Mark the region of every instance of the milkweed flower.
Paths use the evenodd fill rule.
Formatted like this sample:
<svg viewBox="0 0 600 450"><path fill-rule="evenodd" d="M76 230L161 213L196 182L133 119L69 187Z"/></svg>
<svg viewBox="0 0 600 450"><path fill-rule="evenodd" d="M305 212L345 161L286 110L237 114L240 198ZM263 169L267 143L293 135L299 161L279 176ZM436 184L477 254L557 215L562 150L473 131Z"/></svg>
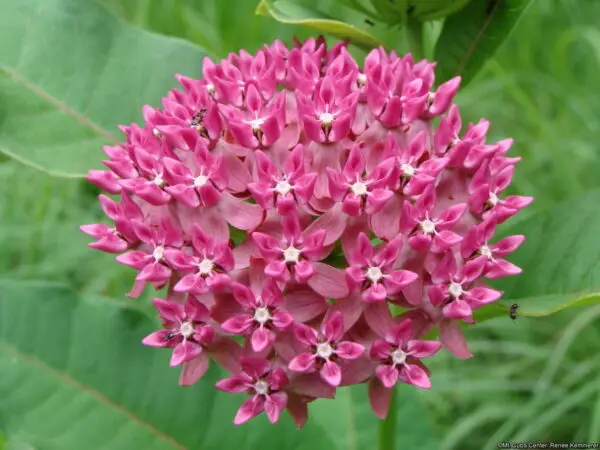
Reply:
<svg viewBox="0 0 600 450"><path fill-rule="evenodd" d="M172 349L171 366L182 366L180 385L192 384L205 374L212 360L231 373L215 386L225 392L247 394L233 422L240 425L263 412L273 424L286 409L299 427L307 421L309 401L334 397L336 389L355 384L367 385L372 408L379 417L386 417L391 390L398 381L429 390L429 371L422 361L444 348L460 358L471 357L460 323L472 323L475 310L498 300L503 293L485 285L485 280L520 274L520 269L506 259L524 240L523 235L494 239L495 228L532 202L532 198L505 194L520 158L506 156L513 141L486 142L487 120L464 127L454 97L460 85L459 76L434 88L434 63L373 49L360 66L341 43L329 49L321 38L295 43L291 49L278 41L252 54L243 51L217 63L205 58L200 80L177 75L181 88L170 91L159 109L144 107L144 126L123 126L125 143L105 147L107 171L91 170L88 179L110 195L100 195L100 204L110 223L83 225L81 230L96 240L89 247L117 255L116 260L138 272L129 296L138 298L149 283L154 290L166 287L166 298L152 300L164 327L142 339L145 345ZM440 341L424 340L424 335L437 327Z"/></svg>

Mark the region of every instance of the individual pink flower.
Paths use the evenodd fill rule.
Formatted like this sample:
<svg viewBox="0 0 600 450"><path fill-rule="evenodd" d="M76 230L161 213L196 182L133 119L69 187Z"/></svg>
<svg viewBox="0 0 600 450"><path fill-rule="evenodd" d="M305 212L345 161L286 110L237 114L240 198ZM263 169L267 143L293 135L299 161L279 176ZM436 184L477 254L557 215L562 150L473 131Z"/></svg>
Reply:
<svg viewBox="0 0 600 450"><path fill-rule="evenodd" d="M267 155L259 150L255 152L257 177L258 181L248 184L248 189L261 207L266 210L270 210L276 207L279 214L284 215L292 211L296 205L305 205L312 196L317 175L313 173L306 173L304 165L304 148L301 144L296 146L289 156L280 174L276 166Z"/></svg>
<svg viewBox="0 0 600 450"><path fill-rule="evenodd" d="M207 308L203 305L193 296L189 296L184 305L160 299L154 299L153 303L161 317L164 329L150 334L143 340L143 344L149 346L173 349L170 366L178 366L198 358L204 359L204 372L208 367L208 358L203 350L204 347L212 342L215 334L213 327L207 324L210 318Z"/></svg>
<svg viewBox="0 0 600 450"><path fill-rule="evenodd" d="M164 218L156 227L151 227L139 222L132 222L134 231L140 240L147 245L148 251L136 250L120 255L115 259L120 263L134 268L140 271L135 279L139 281L158 282L165 282L170 278L172 271L165 258L165 252L170 249L174 249L182 245L181 233L168 218Z"/></svg>
<svg viewBox="0 0 600 450"><path fill-rule="evenodd" d="M426 154L426 133L423 131L419 131L409 144L406 149L401 149L397 146L396 141L391 133L388 137L388 146L387 155L395 158L396 167L399 175L398 183L400 188L403 193L409 196L421 194L426 187L434 182L439 174L444 168L448 162L448 158L432 156L428 158Z"/></svg>
<svg viewBox="0 0 600 450"><path fill-rule="evenodd" d="M358 93L352 93L346 96L335 89L335 81L330 77L326 77L320 80L320 85L315 89L313 100L300 93L296 94L298 105L298 111L306 134L310 140L323 143L327 142L332 143L340 141L348 135L355 116Z"/></svg>
<svg viewBox="0 0 600 450"><path fill-rule="evenodd" d="M226 241L217 241L208 236L199 225L194 225L192 229L192 248L194 252L191 256L182 250L174 249L167 249L164 256L172 266L185 274L174 286L175 292L186 292L194 294L202 294L209 290L219 291L229 285L230 281L228 273L234 266L233 252Z"/></svg>
<svg viewBox="0 0 600 450"><path fill-rule="evenodd" d="M341 340L343 333L343 320L341 312L335 312L324 321L319 332L303 324L297 324L294 330L296 338L303 344L310 349L310 353L303 353L295 357L289 364L289 369L296 372L312 372L319 369L322 379L332 386L339 386L342 378L342 370L339 364L340 360L356 360L364 351L364 347L358 343Z"/></svg>
<svg viewBox="0 0 600 450"><path fill-rule="evenodd" d="M432 274L433 284L428 289L428 295L432 305L442 308L445 317L471 322L473 310L499 299L502 293L496 290L482 286L473 286L474 282L481 276L487 261L483 258L478 258L467 262L459 269L454 255L449 251L439 263Z"/></svg>
<svg viewBox="0 0 600 450"><path fill-rule="evenodd" d="M276 333L285 331L293 324L293 318L291 314L283 309L283 298L282 293L274 280L270 279L265 282L260 295L255 295L249 288L239 283L233 283L231 287L234 298L244 308L244 313L233 317L220 324L224 330L233 334L250 335L250 341L253 351L260 353L270 346L275 341Z"/></svg>
<svg viewBox="0 0 600 450"><path fill-rule="evenodd" d="M283 239L278 240L272 236L262 232L252 232L252 239L267 262L264 274L279 281L286 282L292 278L301 283L308 281L317 271L312 261L318 261L325 256L324 243L326 231L321 229L303 236L298 215L292 212L283 218Z"/></svg>
<svg viewBox="0 0 600 450"><path fill-rule="evenodd" d="M222 154L212 156L203 140L198 139L193 154L194 165L193 169L181 161L171 158L164 158L163 163L171 178L172 182L165 189L173 198L190 208L196 208L201 205L207 207L215 206L221 200L221 193L227 186L227 174Z"/></svg>
<svg viewBox="0 0 600 450"><path fill-rule="evenodd" d="M242 372L219 381L216 385L217 389L230 393L246 393L250 396L239 409L234 419L234 425L240 425L255 417L264 411L269 421L274 424L278 421L281 413L286 406L288 398L287 393L283 390L289 383L288 378L284 370L280 368L271 369L271 364L268 360L255 358L246 358L242 357L240 361Z"/></svg>
<svg viewBox="0 0 600 450"><path fill-rule="evenodd" d="M462 241L462 236L450 230L460 219L467 209L467 205L462 203L451 206L435 217L433 213L436 203L435 187L431 184L418 198L414 206L410 201L405 200L400 221L400 231L410 237L408 241L410 246L419 251L429 250L434 253L442 253Z"/></svg>
<svg viewBox="0 0 600 450"><path fill-rule="evenodd" d="M429 389L431 385L428 375L422 366L419 360L433 355L439 351L442 345L439 341L413 339L412 323L410 319L406 319L393 327L385 336L385 340L377 340L373 342L370 352L370 358L380 361L375 373L377 377L386 388L390 389L399 381L425 389Z"/></svg>
<svg viewBox="0 0 600 450"><path fill-rule="evenodd" d="M517 235L509 236L493 244L488 242L492 237L495 231L495 226L493 220L488 220L472 228L463 241L461 247L462 256L465 260L476 258L483 258L486 262L482 275L490 279L502 278L507 276L520 274L522 270L515 265L504 259L504 257L516 250L525 240L525 236L521 235Z"/></svg>
<svg viewBox="0 0 600 450"><path fill-rule="evenodd" d="M341 201L343 213L353 216L360 216L363 212L369 215L373 214L380 210L393 194L391 190L387 189L395 165L392 159L384 161L364 177L365 165L365 160L360 146L355 144L350 151L348 158L341 173L328 167L327 171L329 179L329 189L333 199Z"/></svg>
<svg viewBox="0 0 600 450"><path fill-rule="evenodd" d="M365 233L360 233L354 251L347 256L349 266L346 270L346 279L351 291L360 291L363 300L367 302L382 302L392 295L397 293L418 278L417 274L409 271L396 268L403 240L399 237L375 250Z"/></svg>

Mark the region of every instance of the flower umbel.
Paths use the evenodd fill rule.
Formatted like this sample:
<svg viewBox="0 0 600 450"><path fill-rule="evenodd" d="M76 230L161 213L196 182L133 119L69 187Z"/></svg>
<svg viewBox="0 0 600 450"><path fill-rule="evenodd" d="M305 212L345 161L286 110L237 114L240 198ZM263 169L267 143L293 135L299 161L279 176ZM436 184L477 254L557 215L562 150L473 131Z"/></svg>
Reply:
<svg viewBox="0 0 600 450"><path fill-rule="evenodd" d="M307 403L319 398L332 398L341 385L366 384L373 409L379 417L386 417L392 387L399 382L430 389L429 371L421 361L444 347L461 359L471 355L459 324L474 323L474 311L499 299L502 293L487 286L484 281L519 274L521 270L506 259L525 239L520 235L494 239L495 228L532 202L532 198L506 194L519 158L506 156L513 140L486 143L487 120L463 128L459 110L452 102L460 83L459 76L434 88L434 63L373 49L361 68L341 43L328 50L322 37L288 47L278 41L252 55L243 51L217 63L204 59L201 80L177 76L182 89L169 91L161 109L144 106L144 126L123 126L125 143L105 148L107 171L90 170L88 179L113 197L100 195L100 204L110 222L80 227L95 240L89 247L118 255L115 260L138 271L130 295L138 298L149 283L153 289L166 288L166 298L152 300L164 327L143 339L144 345L172 349L171 366L182 366L180 385L190 385L203 376L213 360L233 375L216 383L223 392L248 394L233 421L237 426L264 412L271 423L276 423L285 408L300 428L308 418ZM439 328L440 341L421 339L432 328ZM392 304L408 310L396 316Z"/></svg>

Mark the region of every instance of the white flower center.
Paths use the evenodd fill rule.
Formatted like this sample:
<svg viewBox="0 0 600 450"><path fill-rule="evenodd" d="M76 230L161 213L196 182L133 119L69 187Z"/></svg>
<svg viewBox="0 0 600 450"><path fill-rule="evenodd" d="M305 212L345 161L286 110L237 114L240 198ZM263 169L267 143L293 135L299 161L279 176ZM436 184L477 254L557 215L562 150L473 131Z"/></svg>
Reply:
<svg viewBox="0 0 600 450"><path fill-rule="evenodd" d="M449 284L448 290L451 296L455 298L459 298L463 293L463 291L462 287L460 283L453 282Z"/></svg>
<svg viewBox="0 0 600 450"><path fill-rule="evenodd" d="M392 360L395 365L400 365L404 364L408 355L403 351L399 348L398 348L391 353Z"/></svg>
<svg viewBox="0 0 600 450"><path fill-rule="evenodd" d="M284 260L289 263L298 263L301 251L293 246L290 246L283 252Z"/></svg>
<svg viewBox="0 0 600 450"><path fill-rule="evenodd" d="M322 124L323 125L331 125L335 118L335 115L331 113L327 112L320 114L318 117Z"/></svg>
<svg viewBox="0 0 600 450"><path fill-rule="evenodd" d="M316 354L320 357L326 359L328 359L334 352L333 348L332 347L329 343L325 342L326 343L320 343L317 345Z"/></svg>
<svg viewBox="0 0 600 450"><path fill-rule="evenodd" d="M163 178L161 174L157 174L155 178L154 178L152 182L156 185L160 187L161 187L165 184L165 180Z"/></svg>
<svg viewBox="0 0 600 450"><path fill-rule="evenodd" d="M424 233L429 234L434 234L436 230L435 227L435 223L429 219L425 219L427 220L422 221L420 225Z"/></svg>
<svg viewBox="0 0 600 450"><path fill-rule="evenodd" d="M265 123L265 119L263 118L256 118L256 119L248 121L245 121L247 124L251 126L254 131L258 131L261 130L261 126Z"/></svg>
<svg viewBox="0 0 600 450"><path fill-rule="evenodd" d="M383 277L383 273L379 267L369 267L369 268L366 272L365 276L373 283L377 282L378 281Z"/></svg>
<svg viewBox="0 0 600 450"><path fill-rule="evenodd" d="M357 77L357 83L359 86L363 86L366 82L367 81L367 77L366 74L362 73L359 73Z"/></svg>
<svg viewBox="0 0 600 450"><path fill-rule="evenodd" d="M204 258L198 265L199 270L200 274L204 275L208 275L213 271L214 265L213 261L207 258Z"/></svg>
<svg viewBox="0 0 600 450"><path fill-rule="evenodd" d="M292 189L293 188L291 184L285 179L283 179L278 181L274 189L277 193L281 195L285 195L289 193Z"/></svg>
<svg viewBox="0 0 600 450"><path fill-rule="evenodd" d="M194 327L192 323L188 321L181 324L180 329L180 333L183 337L188 338L194 334Z"/></svg>
<svg viewBox="0 0 600 450"><path fill-rule="evenodd" d="M152 131L155 137L160 138L162 137L162 135L158 129L154 127Z"/></svg>
<svg viewBox="0 0 600 450"><path fill-rule="evenodd" d="M256 393L256 394L261 395L265 395L269 392L269 387L268 383L264 380L260 379L253 386Z"/></svg>
<svg viewBox="0 0 600 450"><path fill-rule="evenodd" d="M498 196L495 193L491 192L490 193L489 198L488 200L491 205L494 206L497 204L498 204L499 200Z"/></svg>
<svg viewBox="0 0 600 450"><path fill-rule="evenodd" d="M203 186L209 181L209 177L208 177L204 175L200 175L194 179L194 186L198 188Z"/></svg>
<svg viewBox="0 0 600 450"><path fill-rule="evenodd" d="M482 245L479 250L480 254L489 258L490 259L492 259L492 251L490 247L486 245Z"/></svg>
<svg viewBox="0 0 600 450"><path fill-rule="evenodd" d="M255 309L254 315L253 319L261 324L265 323L271 319L271 316L268 309L265 307L259 307Z"/></svg>
<svg viewBox="0 0 600 450"><path fill-rule="evenodd" d="M403 175L405 175L411 177L415 175L416 171L416 169L412 166L409 164L403 164L402 163L401 168Z"/></svg>
<svg viewBox="0 0 600 450"><path fill-rule="evenodd" d="M208 82L205 86L207 90L210 94L213 94L215 92L215 88L213 84L209 83Z"/></svg>
<svg viewBox="0 0 600 450"><path fill-rule="evenodd" d="M351 189L353 194L358 197L363 196L368 192L367 184L363 182L359 181L358 181L351 185Z"/></svg>
<svg viewBox="0 0 600 450"><path fill-rule="evenodd" d="M164 254L164 246L159 246L155 248L152 254L153 258L158 262L159 261L163 258Z"/></svg>

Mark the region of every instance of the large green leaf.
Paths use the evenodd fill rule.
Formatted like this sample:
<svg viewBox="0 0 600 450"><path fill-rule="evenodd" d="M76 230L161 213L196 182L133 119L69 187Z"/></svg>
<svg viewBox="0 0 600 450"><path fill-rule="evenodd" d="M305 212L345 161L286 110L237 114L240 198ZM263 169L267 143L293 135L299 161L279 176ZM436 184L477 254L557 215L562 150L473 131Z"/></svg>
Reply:
<svg viewBox="0 0 600 450"><path fill-rule="evenodd" d="M366 386L354 386L339 391L334 401L322 401L312 410L314 420L337 437L337 447L341 450L359 450L373 448L378 438L377 433L381 422L370 410ZM432 450L438 449L437 439L433 432L422 397L429 394L425 391L419 391L416 387L408 385L397 385L397 403L395 431L395 441L397 450L408 449Z"/></svg>
<svg viewBox="0 0 600 450"><path fill-rule="evenodd" d="M355 45L363 49L368 50L383 45L383 43L380 39L368 32L359 28L355 25L344 22L306 5L290 0L261 0L256 10L257 14L272 16L277 21L288 24L304 26L321 33L326 33L344 40L348 39Z"/></svg>
<svg viewBox="0 0 600 450"><path fill-rule="evenodd" d="M142 106L146 103L157 105L169 88L175 86L173 74L199 75L203 51L181 40L156 35L130 26L109 14L103 7L93 1L69 0L0 0L0 75L0 113L0 152L57 175L80 176L90 168L98 166L102 156L100 145L118 142L121 138L116 125L140 120Z"/></svg>
<svg viewBox="0 0 600 450"><path fill-rule="evenodd" d="M500 280L494 285L505 292L503 309L495 304L480 309L477 319L481 320L505 314L510 304L517 303L520 307L518 311L520 315L540 317L549 315L571 306L577 306L600 302L600 236L598 231L600 224L600 191L594 191L570 202L536 214L504 230L503 234L526 234L526 241L509 259L524 270L521 275Z"/></svg>
<svg viewBox="0 0 600 450"><path fill-rule="evenodd" d="M79 298L68 288L53 284L0 281L0 365L2 372L0 379L0 424L9 442L21 443L24 448L73 450L82 448L119 450L144 449L276 449L332 448L334 444L322 428L313 422L298 432L287 417L275 428L262 417L242 427L235 427L231 422L244 396L220 393L213 387L220 371L212 369L201 382L189 388L182 388L177 385L178 370L169 368L167 351L142 347L139 339L156 328L156 324L141 312L104 301L86 301Z"/></svg>
<svg viewBox="0 0 600 450"><path fill-rule="evenodd" d="M471 2L458 12L446 18L442 32L437 42L435 50L435 58L437 62L436 77L441 81L447 80L457 75L461 75L465 86L508 36L522 14L532 0L479 0Z"/></svg>
<svg viewBox="0 0 600 450"><path fill-rule="evenodd" d="M222 373L214 366L198 384L183 389L177 385L178 369L168 368L168 351L142 347L141 337L157 328L157 324L141 311L115 302L100 299L84 300L64 285L36 282L0 281L0 403L0 427L6 435L7 442L19 443L24 448L73 450L82 448L145 449L284 449L366 449L376 438L378 421L371 412L366 397L366 386L340 390L336 400L320 400L312 404L308 426L297 431L286 414L281 423L273 427L262 416L241 427L235 427L231 422L244 396L220 393L213 385ZM435 448L424 409L413 387L406 386L399 397L398 419L398 442L419 442L419 448L427 450Z"/></svg>

